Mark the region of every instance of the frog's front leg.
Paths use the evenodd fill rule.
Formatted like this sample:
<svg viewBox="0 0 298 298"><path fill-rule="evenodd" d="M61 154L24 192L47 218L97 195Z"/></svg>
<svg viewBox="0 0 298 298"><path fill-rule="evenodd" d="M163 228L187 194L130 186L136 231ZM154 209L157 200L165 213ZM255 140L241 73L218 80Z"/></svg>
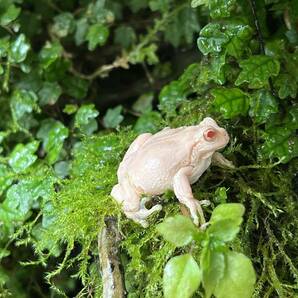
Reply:
<svg viewBox="0 0 298 298"><path fill-rule="evenodd" d="M181 168L174 177L173 182L174 193L180 202L187 206L190 211L190 212L195 224L197 225L199 224L199 220L197 214L198 213L199 213L200 219L200 224L204 224L205 223L205 219L203 213L200 202L195 199L194 199L191 187L190 178L192 174L193 168L192 166L186 166L188 167Z"/></svg>
<svg viewBox="0 0 298 298"><path fill-rule="evenodd" d="M221 153L217 152L215 152L212 157L212 163L213 163L221 167L233 169L235 168L234 164L223 156Z"/></svg>

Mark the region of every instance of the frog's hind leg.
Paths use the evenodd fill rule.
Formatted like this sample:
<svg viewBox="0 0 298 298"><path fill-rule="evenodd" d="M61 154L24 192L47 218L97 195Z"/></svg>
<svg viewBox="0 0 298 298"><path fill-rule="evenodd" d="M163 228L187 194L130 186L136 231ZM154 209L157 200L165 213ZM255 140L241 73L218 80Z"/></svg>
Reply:
<svg viewBox="0 0 298 298"><path fill-rule="evenodd" d="M128 178L124 178L121 182L121 184L114 185L111 195L115 198L118 203L122 204L125 215L129 218L140 224L144 227L149 226L146 220L148 216L149 216L153 213L162 209L162 205L156 205L149 209L146 208L145 205L146 202L142 201L141 203L140 195L136 192L134 187L131 184Z"/></svg>
<svg viewBox="0 0 298 298"><path fill-rule="evenodd" d="M135 212L131 212L127 211L125 213L128 218L132 219L140 224L145 228L148 227L148 222L146 221L147 217L148 217L155 212L157 212L161 210L162 208L162 206L158 204L152 207L153 208L148 209L144 206L139 209L139 210Z"/></svg>

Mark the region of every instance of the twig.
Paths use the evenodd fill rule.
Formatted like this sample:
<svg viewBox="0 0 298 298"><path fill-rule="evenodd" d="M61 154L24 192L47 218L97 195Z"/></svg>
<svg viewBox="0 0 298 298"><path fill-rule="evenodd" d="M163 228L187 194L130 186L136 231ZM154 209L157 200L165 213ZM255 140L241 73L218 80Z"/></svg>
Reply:
<svg viewBox="0 0 298 298"><path fill-rule="evenodd" d="M257 14L257 9L255 0L248 0L249 3L252 11L253 16L257 34L259 42L261 54L265 55L265 44L263 36L261 29L259 20ZM277 97L276 92L274 88L273 83L271 78L269 78L269 84L271 92L273 96Z"/></svg>
<svg viewBox="0 0 298 298"><path fill-rule="evenodd" d="M124 287L123 283L122 276L119 266L118 248L119 242L121 238L120 234L117 228L117 223L115 218L107 218L106 221L106 225L98 235L98 246L101 268L103 284L103 298L120 298L124 297Z"/></svg>
<svg viewBox="0 0 298 298"><path fill-rule="evenodd" d="M183 4L179 6L169 13L165 13L161 19L157 21L154 26L147 34L138 45L135 46L129 53L125 53L121 56L116 58L112 64L103 65L96 69L93 73L89 74L83 74L79 72L73 68L70 69L71 72L81 78L88 80L93 80L97 77L106 77L113 69L117 68L121 68L128 69L131 62L132 57L156 38L156 35L169 20L182 9L188 5L187 3L183 3Z"/></svg>

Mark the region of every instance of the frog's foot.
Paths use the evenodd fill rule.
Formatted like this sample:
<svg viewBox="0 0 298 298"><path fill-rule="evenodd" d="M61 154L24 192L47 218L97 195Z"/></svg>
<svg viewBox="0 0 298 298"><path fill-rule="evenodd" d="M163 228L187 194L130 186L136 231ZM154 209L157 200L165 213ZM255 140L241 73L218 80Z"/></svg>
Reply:
<svg viewBox="0 0 298 298"><path fill-rule="evenodd" d="M148 210L145 206L145 204L143 200L138 211L125 211L126 216L131 219L140 224L144 227L148 227L148 224L146 220L152 213L162 210L162 206L158 204L149 209ZM145 201L148 201L148 198L145 198Z"/></svg>
<svg viewBox="0 0 298 298"><path fill-rule="evenodd" d="M211 203L210 200L200 200L199 202L201 206L210 206Z"/></svg>

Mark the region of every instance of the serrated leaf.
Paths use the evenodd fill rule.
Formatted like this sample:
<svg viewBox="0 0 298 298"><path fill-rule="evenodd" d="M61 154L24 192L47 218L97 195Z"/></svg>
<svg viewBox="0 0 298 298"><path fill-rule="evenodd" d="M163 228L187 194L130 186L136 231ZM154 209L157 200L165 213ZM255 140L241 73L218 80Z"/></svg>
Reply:
<svg viewBox="0 0 298 298"><path fill-rule="evenodd" d="M95 120L95 126L93 121L99 114L99 112L95 109L95 105L93 104L85 104L87 105L82 105L78 110L75 116L75 127L79 128L82 132L87 134L89 135L93 133L97 128L97 123Z"/></svg>
<svg viewBox="0 0 298 298"><path fill-rule="evenodd" d="M200 36L197 41L198 47L203 54L206 55L210 53L219 53L222 51L223 47L229 40L228 36L223 32L221 30L221 25L216 23L210 23L204 27L200 32Z"/></svg>
<svg viewBox="0 0 298 298"><path fill-rule="evenodd" d="M60 86L57 82L44 82L42 87L39 91L38 94L39 98L39 102L41 106L47 105L51 105L55 104L58 99L62 93L62 90Z"/></svg>
<svg viewBox="0 0 298 298"><path fill-rule="evenodd" d="M209 54L218 55L219 53L224 51L228 54L237 58L239 58L242 54L248 41L249 41L252 35L252 29L248 25L239 23L229 23L225 24L213 23L208 23L200 32L200 36L197 41L198 46L201 52L205 55Z"/></svg>
<svg viewBox="0 0 298 298"><path fill-rule="evenodd" d="M236 0L192 0L191 5L194 8L198 6L203 5L207 6L209 8L211 17L214 18L226 17L230 16L230 12L236 2Z"/></svg>
<svg viewBox="0 0 298 298"><path fill-rule="evenodd" d="M15 63L19 63L23 62L26 59L27 55L28 52L30 48L30 45L27 41L26 43L26 38L24 34L20 34L15 41L12 42L10 46L10 53L9 57L10 61Z"/></svg>
<svg viewBox="0 0 298 298"><path fill-rule="evenodd" d="M162 118L161 114L157 112L153 111L145 113L138 118L136 122L133 130L140 134L142 133L149 132L154 133L158 131L161 128Z"/></svg>
<svg viewBox="0 0 298 298"><path fill-rule="evenodd" d="M259 90L250 97L250 108L249 113L250 117L254 118L256 123L258 124L265 123L273 113L277 113L278 111L278 103L276 99L269 91L265 90Z"/></svg>
<svg viewBox="0 0 298 298"><path fill-rule="evenodd" d="M243 254L229 251L225 255L225 272L223 278L219 282L214 290L214 294L216 298L250 298L253 292L256 279L254 269L250 260Z"/></svg>
<svg viewBox="0 0 298 298"><path fill-rule="evenodd" d="M63 49L60 43L56 41L56 42L51 43L49 42L48 41L42 49L39 54L39 59L42 66L42 67L46 69L58 59L62 56Z"/></svg>
<svg viewBox="0 0 298 298"><path fill-rule="evenodd" d="M211 247L205 246L201 254L201 258L200 262L202 271L202 280L204 288L206 294L206 298L208 298L213 294L217 284L221 280L224 275L225 268L224 255L221 251L216 250Z"/></svg>
<svg viewBox="0 0 298 298"><path fill-rule="evenodd" d="M51 29L53 33L55 33L58 37L62 38L73 32L75 27L75 23L73 15L70 13L66 12L55 16L54 19L54 24Z"/></svg>
<svg viewBox="0 0 298 298"><path fill-rule="evenodd" d="M58 159L64 143L64 141L68 136L68 130L61 122L53 120L54 119L47 119L43 121L42 122L41 126L37 133L37 138L38 138L42 140L43 148L47 154L46 158L49 163L51 164L55 163Z"/></svg>
<svg viewBox="0 0 298 298"><path fill-rule="evenodd" d="M14 176L14 174L12 171L8 166L4 164L0 164L0 195L12 184Z"/></svg>
<svg viewBox="0 0 298 298"><path fill-rule="evenodd" d="M53 183L54 181L52 177L48 175L46 176L41 175L41 177L37 178L29 178L21 180L18 184L15 184L8 189L7 193L6 198L0 206L0 215L2 215L1 219L6 225L14 221L16 222L25 220L33 206L39 202L36 201L40 198L48 199L53 192ZM44 175L47 173L43 173Z"/></svg>
<svg viewBox="0 0 298 298"><path fill-rule="evenodd" d="M282 159L285 164L287 162L293 158L298 156L298 138L292 128L285 126L277 126L266 130L264 137L264 143L261 147L261 152L264 157L269 158L275 158Z"/></svg>
<svg viewBox="0 0 298 298"><path fill-rule="evenodd" d="M21 11L21 9L17 7L13 4L12 4L10 5L9 5L5 12L0 15L0 25L2 26L6 26L8 25L18 17Z"/></svg>
<svg viewBox="0 0 298 298"><path fill-rule="evenodd" d="M268 86L268 80L270 77L277 76L279 72L280 68L279 62L275 59L271 57L262 55L256 55L242 61L239 65L242 69L235 83L238 86L244 83L248 83L248 87L252 89L256 89Z"/></svg>
<svg viewBox="0 0 298 298"><path fill-rule="evenodd" d="M174 257L167 263L164 270L163 281L164 294L165 298L188 298L192 296L199 286L201 281L201 271L198 265L194 259L190 254L186 254L180 256Z"/></svg>
<svg viewBox="0 0 298 298"><path fill-rule="evenodd" d="M157 230L163 237L166 240L178 247L184 246L190 243L196 236L199 232L198 228L194 225L190 218L180 215L175 215L177 216L167 218L161 223L157 225Z"/></svg>
<svg viewBox="0 0 298 298"><path fill-rule="evenodd" d="M216 111L222 113L224 118L229 119L239 115L246 115L249 107L249 96L241 90L237 88L219 88L218 89L214 89L211 93L214 98L214 107Z"/></svg>
<svg viewBox="0 0 298 298"><path fill-rule="evenodd" d="M34 121L31 115L32 111L39 111L39 108L37 104L38 97L37 96L33 91L29 91L22 89L16 89L13 93L10 101L10 105L12 113L13 118L15 122L19 129L27 129L31 127L34 123Z"/></svg>
<svg viewBox="0 0 298 298"><path fill-rule="evenodd" d="M180 105L182 101L186 100L186 96L183 87L178 81L173 81L168 85L164 86L159 95L159 106L158 106L160 110L169 114L169 115L173 115L177 114L175 112L176 108Z"/></svg>
<svg viewBox="0 0 298 298"><path fill-rule="evenodd" d="M122 110L122 106L118 106L112 109L108 109L103 119L104 126L107 128L115 128L122 122L124 118L122 114L121 115Z"/></svg>
<svg viewBox="0 0 298 298"><path fill-rule="evenodd" d="M17 173L23 172L25 170L36 161L37 157L34 153L35 153L38 148L40 142L34 141L25 145L23 144L17 144L11 153L8 160L9 164L13 170Z"/></svg>
<svg viewBox="0 0 298 298"><path fill-rule="evenodd" d="M143 94L142 94L132 106L132 108L135 112L139 113L143 113L150 112L152 109L152 103L154 98L154 94L151 92Z"/></svg>
<svg viewBox="0 0 298 298"><path fill-rule="evenodd" d="M92 51L99 45L99 46L103 46L106 42L109 36L109 29L105 26L101 24L95 24L91 26L90 26L87 34L86 39L88 42L88 48L91 52Z"/></svg>
<svg viewBox="0 0 298 298"><path fill-rule="evenodd" d="M165 31L165 40L170 42L174 47L178 47L183 42L190 44L193 42L193 35L197 32L199 32L200 28L196 11L195 11L189 7L185 7L179 11L177 15L167 24Z"/></svg>
<svg viewBox="0 0 298 298"><path fill-rule="evenodd" d="M279 98L284 99L288 97L290 97L294 99L296 98L298 88L298 84L297 79L288 74L282 74L277 77L275 84L278 89L278 92Z"/></svg>

